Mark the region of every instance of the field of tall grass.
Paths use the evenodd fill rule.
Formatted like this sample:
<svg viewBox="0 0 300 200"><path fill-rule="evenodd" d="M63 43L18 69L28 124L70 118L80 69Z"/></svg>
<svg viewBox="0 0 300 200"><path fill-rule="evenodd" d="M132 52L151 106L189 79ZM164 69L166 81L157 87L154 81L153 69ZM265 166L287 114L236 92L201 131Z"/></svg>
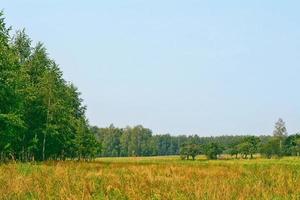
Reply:
<svg viewBox="0 0 300 200"><path fill-rule="evenodd" d="M224 200L229 199L300 199L300 158L267 159L239 160L224 160L208 161L201 157L194 161L181 161L178 156L170 156L168 157L128 158L101 158L91 162L76 162L70 161L60 162L30 163L12 163L0 165L0 198L3 199L160 199L164 200L169 199L220 199Z"/></svg>

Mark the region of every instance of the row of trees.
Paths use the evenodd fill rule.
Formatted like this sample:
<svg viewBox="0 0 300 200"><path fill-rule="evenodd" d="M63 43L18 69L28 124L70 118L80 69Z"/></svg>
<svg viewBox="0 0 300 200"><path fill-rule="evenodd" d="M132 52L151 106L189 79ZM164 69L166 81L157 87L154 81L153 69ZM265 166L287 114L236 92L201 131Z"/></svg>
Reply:
<svg viewBox="0 0 300 200"><path fill-rule="evenodd" d="M92 129L98 140L101 145L101 152L100 156L116 156L114 157L122 156L141 156L164 155L174 155L179 154L179 148L181 144L185 141L187 137L183 136L179 137L175 137L168 135L152 135L152 131L140 125L139 126L122 128L117 128L111 125L107 128L101 128L93 127Z"/></svg>
<svg viewBox="0 0 300 200"><path fill-rule="evenodd" d="M196 135L190 136L186 136L182 135L178 136L172 136L168 134L162 135L153 135L151 130L140 126L121 128L117 128L112 125L107 128L101 128L93 127L92 130L96 136L101 146L101 152L98 156L105 156L109 157L113 156L117 157L122 156L146 156L169 155L180 155L184 159L194 158L200 154L205 154L210 159L217 159L222 154L228 154L234 157L253 158L253 155L259 153L269 158L273 156L294 155L300 155L300 135L297 134L288 136L283 120L279 119L275 126L275 128L273 136L229 136L207 137L200 137Z"/></svg>
<svg viewBox="0 0 300 200"><path fill-rule="evenodd" d="M246 136L229 136L207 137L200 137L196 135L190 136L181 135L177 136L173 136L169 134L158 135L154 135L151 130L140 125L134 127L118 128L113 126L115 125L110 125L109 127L105 128L92 127L91 130L95 134L97 139L100 144L101 148L101 152L99 156L109 157L130 156L150 156L173 155L179 155L182 147L190 144L199 145L204 145L213 142L221 144L224 146L229 146L232 144L238 142Z"/></svg>
<svg viewBox="0 0 300 200"><path fill-rule="evenodd" d="M99 144L90 129L85 114L85 108L82 104L82 100L79 96L80 94L75 86L67 82L63 79L62 74L54 60L50 59L44 46L40 43L32 47L30 38L26 35L24 31L19 31L13 36L10 35L10 28L7 28L2 13L0 13L0 160L14 159L22 161L72 158L90 158L97 155L99 148Z"/></svg>
<svg viewBox="0 0 300 200"><path fill-rule="evenodd" d="M189 157L195 160L195 156L199 154L204 154L210 159L216 159L222 154L228 154L237 158L239 156L245 159L249 156L253 159L253 155L259 153L264 156L268 158L275 156L280 157L285 155L290 156L300 156L300 135L298 134L288 136L285 124L281 118L275 125L275 129L272 136L266 137L265 135L264 137L248 136L240 138L236 141L227 145L222 142L210 142L207 144L199 144L191 142L184 144L181 148L180 154L183 159L189 159Z"/></svg>

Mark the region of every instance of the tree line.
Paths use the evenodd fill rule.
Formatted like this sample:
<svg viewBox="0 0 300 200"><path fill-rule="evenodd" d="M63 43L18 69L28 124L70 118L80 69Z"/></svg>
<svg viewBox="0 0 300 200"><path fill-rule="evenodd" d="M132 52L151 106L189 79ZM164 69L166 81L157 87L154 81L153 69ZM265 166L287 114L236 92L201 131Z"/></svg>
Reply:
<svg viewBox="0 0 300 200"><path fill-rule="evenodd" d="M108 157L133 156L151 156L174 155L180 155L184 159L194 159L197 155L202 154L206 155L210 159L217 159L222 154L227 154L237 158L238 156L242 158L253 158L253 155L259 153L268 158L275 156L293 155L298 156L300 155L300 135L296 134L288 136L284 121L280 118L275 125L273 136L227 136L205 137L200 137L196 135L186 136L185 135L173 136L169 134L159 135L154 135L151 130L140 125L135 127L117 128L112 125L106 128L91 127L92 131L95 135L100 145L101 150L99 156Z"/></svg>
<svg viewBox="0 0 300 200"><path fill-rule="evenodd" d="M245 159L249 158L252 159L254 154L260 154L266 158L288 156L300 156L300 134L295 134L288 136L286 127L284 122L281 118L276 122L273 136L246 136L242 137L231 143L224 144L224 141L219 142L217 141L212 141L206 144L201 144L193 142L188 142L182 146L180 150L180 154L182 159L187 159L191 158L194 160L197 155L202 154L206 155L208 159L215 159L219 158L223 154L227 154L235 157L235 159L239 157Z"/></svg>
<svg viewBox="0 0 300 200"><path fill-rule="evenodd" d="M116 127L113 124L106 128L91 127L92 131L96 137L100 145L101 150L99 156L106 157L138 156L152 156L175 155L179 155L182 147L190 144L203 145L214 142L227 146L231 144L236 143L240 140L246 136L229 136L207 137L200 137L196 135L189 135L191 136L182 135L176 136L168 134L153 134L151 130L140 125L132 127L128 126L124 128L120 128Z"/></svg>

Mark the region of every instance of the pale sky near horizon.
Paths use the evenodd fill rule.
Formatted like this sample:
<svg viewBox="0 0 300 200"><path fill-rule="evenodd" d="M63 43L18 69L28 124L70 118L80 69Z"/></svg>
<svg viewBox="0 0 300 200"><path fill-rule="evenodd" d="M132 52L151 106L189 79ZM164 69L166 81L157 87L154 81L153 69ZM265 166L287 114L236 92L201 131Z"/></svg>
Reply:
<svg viewBox="0 0 300 200"><path fill-rule="evenodd" d="M7 24L16 29L24 28L34 42L43 41L50 55L60 66L66 80L73 82L80 90L87 108L87 116L91 124L103 127L112 123L117 126L135 125L139 124L152 129L154 133L193 134L204 136L228 134L271 134L275 123L280 116L286 121L289 134L300 131L300 20L300 1L253 0L249 1L202 1L150 0L94 1L54 0L48 1L26 0L18 1L0 0L1 4L0 9L4 10Z"/></svg>

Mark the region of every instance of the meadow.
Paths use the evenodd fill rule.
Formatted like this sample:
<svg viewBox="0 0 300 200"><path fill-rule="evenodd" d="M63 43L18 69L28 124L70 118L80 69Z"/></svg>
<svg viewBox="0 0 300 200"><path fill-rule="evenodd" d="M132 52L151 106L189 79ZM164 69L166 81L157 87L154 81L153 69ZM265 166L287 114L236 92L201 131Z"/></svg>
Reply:
<svg viewBox="0 0 300 200"><path fill-rule="evenodd" d="M229 199L300 199L300 158L290 157L278 159L266 159L258 158L251 160L235 160L231 159L217 160L207 160L203 157L199 156L195 161L180 160L178 156L169 156L167 157L110 158L100 158L90 162L63 161L57 162L29 163L9 163L0 165L0 189L1 199L164 199L220 199L224 200Z"/></svg>

